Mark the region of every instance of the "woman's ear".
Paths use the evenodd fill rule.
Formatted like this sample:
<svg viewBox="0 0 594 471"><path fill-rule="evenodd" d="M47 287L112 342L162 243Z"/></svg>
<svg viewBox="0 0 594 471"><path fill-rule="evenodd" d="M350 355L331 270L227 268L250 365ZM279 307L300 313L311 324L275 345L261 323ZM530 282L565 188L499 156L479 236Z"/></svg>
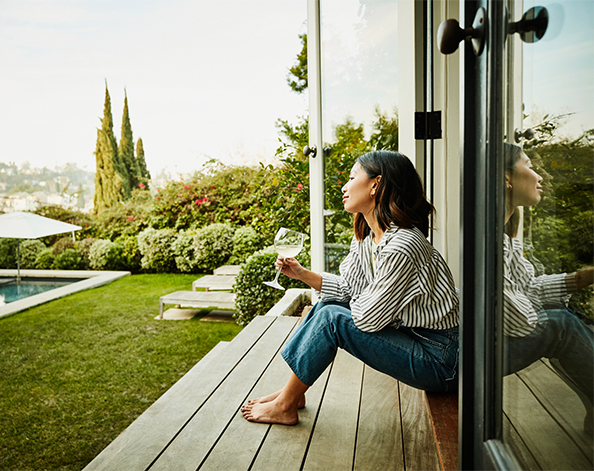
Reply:
<svg viewBox="0 0 594 471"><path fill-rule="evenodd" d="M512 188L511 179L511 175L507 172L505 172L505 179L506 189L510 189Z"/></svg>

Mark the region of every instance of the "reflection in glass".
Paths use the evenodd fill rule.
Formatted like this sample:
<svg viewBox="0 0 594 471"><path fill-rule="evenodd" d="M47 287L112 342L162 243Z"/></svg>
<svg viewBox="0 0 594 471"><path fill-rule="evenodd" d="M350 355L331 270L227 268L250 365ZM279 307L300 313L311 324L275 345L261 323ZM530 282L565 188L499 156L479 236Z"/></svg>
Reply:
<svg viewBox="0 0 594 471"><path fill-rule="evenodd" d="M339 264L347 253L353 236L351 215L343 210L341 188L345 183L356 158L373 149L397 150L398 140L398 123L396 111L397 95L397 30L394 26L397 22L397 2L388 2L380 0L322 0L321 5L321 31L323 131L325 170L326 271L337 273Z"/></svg>
<svg viewBox="0 0 594 471"><path fill-rule="evenodd" d="M523 153L507 146L508 159L513 152L520 156L517 161L509 160L506 172L506 202L509 218L504 239L504 360L508 375L503 382L504 439L525 469L593 469L592 410L594 319L592 291L594 182L594 35L594 3L590 1L554 2L525 1L523 11L540 4L549 10L549 30L537 44L524 44L522 71L523 81L524 129L533 128L534 135L524 136ZM512 216L509 211L517 207L523 208ZM534 169L523 168L526 160Z"/></svg>

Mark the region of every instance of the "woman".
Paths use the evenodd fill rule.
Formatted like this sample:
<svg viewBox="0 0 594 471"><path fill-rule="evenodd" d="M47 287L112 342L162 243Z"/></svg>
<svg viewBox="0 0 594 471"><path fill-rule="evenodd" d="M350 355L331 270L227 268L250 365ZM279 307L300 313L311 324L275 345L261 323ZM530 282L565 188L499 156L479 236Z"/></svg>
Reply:
<svg viewBox="0 0 594 471"><path fill-rule="evenodd" d="M506 375L521 370L543 357L551 359L551 363L564 381L578 393L587 410L583 429L592 434L592 425L594 334L566 305L567 295L593 283L593 268L573 273L535 276L534 268L523 256L522 243L516 238L519 218L518 207L535 205L540 201L542 193L541 178L532 168L530 160L520 147L505 143L506 231L504 238L504 329L506 348Z"/></svg>
<svg viewBox="0 0 594 471"><path fill-rule="evenodd" d="M457 377L459 304L451 273L442 257L428 242L429 217L435 209L425 198L420 179L409 159L397 152L379 151L362 155L353 167L348 181L342 189L344 209L354 215L354 238L348 255L340 266L340 276L306 270L293 258L277 258L277 267L287 276L303 281L318 292L320 299L289 340L281 353L292 371L285 387L276 393L250 401L241 409L244 416L249 421L292 425L298 423L298 409L306 404L304 394L335 358L337 348L342 348L372 367L414 387L430 391L452 391L457 389Z"/></svg>

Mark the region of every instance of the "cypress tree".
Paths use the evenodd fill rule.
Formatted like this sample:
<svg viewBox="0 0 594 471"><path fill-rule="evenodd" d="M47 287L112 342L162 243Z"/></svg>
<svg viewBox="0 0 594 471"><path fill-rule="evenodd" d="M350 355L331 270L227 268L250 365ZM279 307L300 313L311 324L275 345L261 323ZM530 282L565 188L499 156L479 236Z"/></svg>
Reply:
<svg viewBox="0 0 594 471"><path fill-rule="evenodd" d="M122 120L120 141L119 148L119 155L126 168L129 180L129 184L130 190L137 189L138 185L141 181L140 176L141 178L139 167L134 155L134 145L132 129L130 121L128 104L126 90L125 92L124 107Z"/></svg>
<svg viewBox="0 0 594 471"><path fill-rule="evenodd" d="M110 153L112 156L112 166L120 177L123 199L127 199L131 196L130 179L128 172L124 163L119 155L117 141L113 129L113 119L111 109L111 101L106 82L106 87L104 109L104 115L102 121L102 131L104 131L112 148Z"/></svg>
<svg viewBox="0 0 594 471"><path fill-rule="evenodd" d="M122 181L114 166L114 148L109 135L102 129L97 129L97 141L95 154L96 158L95 188L94 203L94 208L96 213L100 213L106 209L116 205L122 200L123 193L122 188Z"/></svg>
<svg viewBox="0 0 594 471"><path fill-rule="evenodd" d="M152 178L148 170L146 163L142 138L138 138L136 146L136 158L138 165L142 182L148 187L147 182Z"/></svg>

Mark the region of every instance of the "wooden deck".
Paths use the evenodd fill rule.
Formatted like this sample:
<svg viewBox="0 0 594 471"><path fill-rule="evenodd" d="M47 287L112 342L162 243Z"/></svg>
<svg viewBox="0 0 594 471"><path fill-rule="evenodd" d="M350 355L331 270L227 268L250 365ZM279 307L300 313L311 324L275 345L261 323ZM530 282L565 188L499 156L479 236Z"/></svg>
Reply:
<svg viewBox="0 0 594 471"><path fill-rule="evenodd" d="M504 378L504 436L526 469L545 470L555 469L572 470L594 470L593 461L594 456L593 437L585 433L583 429L585 409L577 395L561 379L554 371L547 360L540 360L514 375Z"/></svg>
<svg viewBox="0 0 594 471"><path fill-rule="evenodd" d="M366 366L345 352L340 351L332 365L308 392L306 408L300 411L300 423L292 427L249 423L241 416L240 409L247 399L277 390L285 384L289 370L278 352L298 322L298 317L262 316L255 319L231 343L221 343L155 403L87 466L86 470L268 470L439 470L439 464L424 393L399 383L393 379Z"/></svg>

